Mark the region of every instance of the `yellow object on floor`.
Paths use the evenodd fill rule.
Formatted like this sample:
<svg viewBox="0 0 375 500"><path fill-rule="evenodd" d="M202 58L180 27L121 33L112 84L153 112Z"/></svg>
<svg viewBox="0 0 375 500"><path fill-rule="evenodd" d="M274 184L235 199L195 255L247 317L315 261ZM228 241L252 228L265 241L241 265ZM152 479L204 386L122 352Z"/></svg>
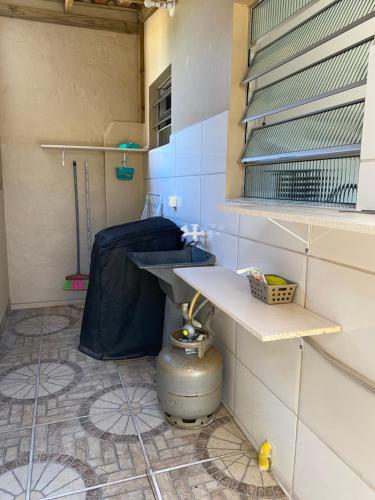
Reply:
<svg viewBox="0 0 375 500"><path fill-rule="evenodd" d="M270 443L266 440L262 444L259 449L258 456L258 466L260 470L265 471L266 471L270 470L271 466L271 461L272 447Z"/></svg>

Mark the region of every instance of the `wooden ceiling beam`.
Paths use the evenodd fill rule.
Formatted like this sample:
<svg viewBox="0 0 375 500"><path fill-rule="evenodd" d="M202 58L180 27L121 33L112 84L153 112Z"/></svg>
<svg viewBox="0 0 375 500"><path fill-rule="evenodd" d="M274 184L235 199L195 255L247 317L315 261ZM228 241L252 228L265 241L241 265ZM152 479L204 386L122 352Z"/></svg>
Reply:
<svg viewBox="0 0 375 500"><path fill-rule="evenodd" d="M139 11L138 17L138 21L141 23L143 23L155 13L158 9L156 8L147 8L143 6Z"/></svg>
<svg viewBox="0 0 375 500"><path fill-rule="evenodd" d="M116 5L122 7L129 8L130 6L133 2L131 1L122 0L118 0L116 3Z"/></svg>
<svg viewBox="0 0 375 500"><path fill-rule="evenodd" d="M123 21L95 17L84 15L79 15L70 13L66 13L32 7L19 6L0 3L0 16L8 17L18 19L28 20L56 24L114 32L132 34L139 34L139 24L135 22Z"/></svg>
<svg viewBox="0 0 375 500"><path fill-rule="evenodd" d="M65 12L68 12L72 10L74 2L74 0L65 0Z"/></svg>

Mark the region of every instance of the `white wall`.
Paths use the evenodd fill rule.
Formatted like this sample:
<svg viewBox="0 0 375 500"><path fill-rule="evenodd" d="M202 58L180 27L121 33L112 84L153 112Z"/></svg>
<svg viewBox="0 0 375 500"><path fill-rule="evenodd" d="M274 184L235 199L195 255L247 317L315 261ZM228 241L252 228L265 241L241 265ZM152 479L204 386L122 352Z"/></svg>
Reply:
<svg viewBox="0 0 375 500"><path fill-rule="evenodd" d="M238 96L235 84L228 92L227 79L216 78L216 84L203 92L172 88L175 125L170 144L149 152L145 175L145 191L152 191L163 195L166 215L179 224L200 223L208 234L204 247L217 255L217 263L230 269L258 266L265 271L283 274L300 284L295 301L343 325L343 334L317 337L317 345L364 376L374 380L375 318L373 311L375 300L375 237L313 227L313 242L311 254L306 257L304 244L263 219L221 212L216 208L225 198L228 171L236 163L234 142L230 130L233 125ZM305 343L301 351L299 340L294 340L263 344L219 310L210 325L225 362L223 400L255 446L267 438L273 443L273 468L278 478L290 494L294 485L293 498L301 500L369 500L375 498L375 396L336 369L309 344ZM181 85L196 69L189 63L197 58L196 49L192 55L186 47L196 47L196 37L203 43L199 27L205 24L204 45L215 44L216 51L222 55L220 63L227 69L230 56L224 43L230 29L224 22L222 39L216 37L217 31L210 12L199 10L196 0L185 0L177 25L162 13L155 14L146 24L146 74L156 78L168 65L172 63L172 78ZM212 65L207 50L201 50L200 79L211 79L217 70L217 64ZM221 95L221 105L230 102L230 110L222 112L220 104L214 103L211 110L206 109L206 100L213 103L211 92ZM307 237L307 226L287 223L288 228L303 237ZM174 210L166 207L169 194L178 196L178 208ZM183 37L185 50L173 50L175 37ZM191 28L191 12L192 8L200 18L196 30ZM201 106L206 111L193 123L194 111ZM230 2L216 2L216 8L225 10ZM230 50L241 44L235 35ZM375 116L375 110L367 109L367 117ZM158 67L156 59L162 57L162 64ZM230 186L229 191L234 193L238 187ZM231 180L238 183L238 179L231 174ZM246 51L246 40L241 42Z"/></svg>
<svg viewBox="0 0 375 500"><path fill-rule="evenodd" d="M170 144L150 152L144 188L163 195L166 204L168 195L178 195L178 210L167 209L167 215L179 224L200 223L208 233L204 246L218 257L217 263L231 269L254 266L289 277L300 284L295 300L303 305L306 293L308 308L343 325L343 334L317 337L316 341L330 353L369 378L375 379L374 357L375 347L375 317L372 310L375 300L375 267L374 252L375 238L338 231L313 228L313 243L311 257L304 254L304 245L264 219L219 212L217 207L225 198L226 148L228 113L224 112L173 134ZM211 325L216 343L224 355L225 365L224 400L254 444L259 445L267 437L274 446L273 468L284 486L290 491L293 479L295 447L297 452L294 497L303 500L369 500L375 498L375 477L373 470L375 459L375 397L334 368L310 346L305 344L302 357L298 340L282 341L263 344L219 310ZM307 227L288 223L288 228L306 237ZM298 419L298 403L301 363L302 367L300 415Z"/></svg>
<svg viewBox="0 0 375 500"><path fill-rule="evenodd" d="M104 145L106 130L112 121L137 122L139 114L138 36L4 18L0 18L0 130L3 171L11 303L14 308L73 301L85 297L81 292L64 292L62 288L64 276L75 272L75 239L72 180L72 159L78 160L80 193L83 272L88 272L88 262L84 210L84 185L83 162L88 159L91 178L91 197L93 233L109 224L131 220L140 213L143 188L142 159L133 160L138 171L134 183L120 183L115 180L114 166L121 163L121 153L107 158L107 165L103 154L66 154L66 166L62 168L60 154L41 150L39 145L43 143ZM134 127L123 126L121 140L143 140L137 128L134 138ZM126 205L117 202L119 198L133 202ZM107 146L112 136L106 134Z"/></svg>
<svg viewBox="0 0 375 500"><path fill-rule="evenodd" d="M3 192L0 184L0 325L1 325L9 303L9 293L8 270L7 261L6 240L5 225ZM1 166L0 168L0 176L1 174ZM1 177L0 182L1 184Z"/></svg>
<svg viewBox="0 0 375 500"><path fill-rule="evenodd" d="M172 64L172 94L173 98L172 115L172 131L176 132L207 117L228 109L230 100L232 61L233 0L204 0L185 0L180 2L172 19L166 11L161 9L151 16L145 25L145 51L146 109L148 109L148 88L168 66Z"/></svg>

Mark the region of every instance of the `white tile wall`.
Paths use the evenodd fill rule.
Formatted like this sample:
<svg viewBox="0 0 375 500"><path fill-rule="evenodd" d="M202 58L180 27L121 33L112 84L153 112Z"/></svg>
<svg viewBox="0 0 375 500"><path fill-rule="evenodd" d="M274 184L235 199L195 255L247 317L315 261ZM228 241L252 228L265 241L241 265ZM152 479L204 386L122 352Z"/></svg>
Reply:
<svg viewBox="0 0 375 500"><path fill-rule="evenodd" d="M290 409L297 414L298 402L298 395L300 375L300 369L301 353L298 340L294 339L278 342L261 342L238 324L237 328L236 347L236 354L238 359L262 382Z"/></svg>
<svg viewBox="0 0 375 500"><path fill-rule="evenodd" d="M235 322L222 311L216 308L214 315L210 315L206 327L212 333L214 344L223 355L224 367L223 400L229 410L233 411L234 397L235 362L236 326ZM198 316L200 321L204 322L210 309L206 306Z"/></svg>
<svg viewBox="0 0 375 500"><path fill-rule="evenodd" d="M222 392L222 397L224 402L229 410L233 413L234 407L234 395L235 373L235 355L228 351L216 336L214 336L213 342L216 347L221 353L223 357L224 369L224 378Z"/></svg>
<svg viewBox="0 0 375 500"><path fill-rule="evenodd" d="M189 223L190 222L179 219L175 218L174 221L177 226L181 228L182 227L189 224Z"/></svg>
<svg viewBox="0 0 375 500"><path fill-rule="evenodd" d="M375 488L375 476L374 472L375 460L375 396L358 385L335 369L310 346L306 344L304 354L301 405L301 417L308 427L313 431L354 470Z"/></svg>
<svg viewBox="0 0 375 500"><path fill-rule="evenodd" d="M263 218L248 216L240 216L240 229L239 233L241 237L257 240L257 241L304 253L306 246L303 242L292 236L285 231L269 221ZM305 240L307 240L307 226L302 224L284 222L283 220L282 225L286 228Z"/></svg>
<svg viewBox="0 0 375 500"><path fill-rule="evenodd" d="M236 342L236 324L234 320L227 315L222 311L216 308L215 313L210 319L208 325L209 329L227 350L233 354L235 354Z"/></svg>
<svg viewBox="0 0 375 500"><path fill-rule="evenodd" d="M309 273L307 299L307 307L342 325L344 330L342 334L320 337L316 337L316 341L331 353L352 367L370 378L375 379L375 365L374 361L375 345L375 317L374 313L375 295L375 276L371 274L354 270L319 260L309 259Z"/></svg>
<svg viewBox="0 0 375 500"><path fill-rule="evenodd" d="M228 122L229 112L225 112L210 118L202 123L202 174L217 173L226 173L227 156Z"/></svg>
<svg viewBox="0 0 375 500"><path fill-rule="evenodd" d="M148 161L146 162L145 177L146 178L173 177L175 174L175 141L172 135L170 143L162 147L151 150L148 155Z"/></svg>
<svg viewBox="0 0 375 500"><path fill-rule="evenodd" d="M176 176L200 175L201 171L202 143L202 124L199 123L175 134L176 154Z"/></svg>
<svg viewBox="0 0 375 500"><path fill-rule="evenodd" d="M238 268L237 264L238 244L238 238L234 236L221 232L217 232L209 230L208 229L207 234L205 241L205 248L210 252L216 254L216 262L217 264L232 270L234 271Z"/></svg>
<svg viewBox="0 0 375 500"><path fill-rule="evenodd" d="M356 233L352 233L348 231L336 230L332 229L313 227L311 255L320 258L326 259L349 266L352 266L366 271L375 272L374 236L370 235ZM373 184L375 186L375 178Z"/></svg>
<svg viewBox="0 0 375 500"><path fill-rule="evenodd" d="M306 297L309 308L344 325L343 334L315 337L316 341L330 353L368 377L375 379L375 317L373 313L375 299L375 238L343 232L313 228L312 257L305 257L305 244L263 219L225 214L217 210L217 205L225 199L227 113L222 113L172 136L172 145L152 151L144 189L162 193L167 213L180 226L189 223L200 223L208 233L203 245L216 255L218 264L233 269L255 265L267 272L280 273L300 284L295 300L303 305ZM375 443L374 395L366 393L330 366L307 346L303 362L302 415L298 429L298 450L295 473L295 500L375 500L375 494L366 483L374 483L373 470ZM208 326L215 332L214 342L223 354L225 367L223 399L254 444L259 444L267 437L274 446L274 470L284 485L291 486L296 440L300 352L297 340L263 344L237 325L219 310ZM299 224L283 224L303 238L307 237L307 227ZM178 195L177 211L167 208L168 195ZM305 291L306 270L308 279Z"/></svg>
<svg viewBox="0 0 375 500"><path fill-rule="evenodd" d="M195 223L200 224L200 205L201 201L200 188L200 176L190 176L188 177L176 177L175 182L175 194L177 197L177 203L176 218L181 219L190 223Z"/></svg>
<svg viewBox="0 0 375 500"><path fill-rule="evenodd" d="M176 182L174 177L170 177L168 178L145 179L144 190L145 188L145 193L150 192L160 194L162 198L163 206L163 212L165 216L174 220L175 216L175 209L168 206L168 196L175 194L175 186Z"/></svg>
<svg viewBox="0 0 375 500"><path fill-rule="evenodd" d="M255 378L240 362L236 360L234 413L242 425L259 446L266 439L272 443L273 449L272 460L273 466L282 477L287 484L292 485L294 451L295 435L297 418L280 400L273 395L269 389Z"/></svg>
<svg viewBox="0 0 375 500"><path fill-rule="evenodd" d="M217 174L213 175L201 175L201 223L207 228L217 231L229 233L238 236L239 214L223 212L218 209L218 205L225 201L225 192L226 174Z"/></svg>
<svg viewBox="0 0 375 500"><path fill-rule="evenodd" d="M301 422L298 431L296 468L295 475L295 494L293 498L300 500L374 500L375 496L375 492L368 486L335 454L312 432Z"/></svg>
<svg viewBox="0 0 375 500"><path fill-rule="evenodd" d="M239 243L238 266L241 269L254 266L262 269L265 273L278 274L291 280L299 284L295 296L295 301L303 306L305 291L306 263L307 256L273 247L242 238L239 238Z"/></svg>

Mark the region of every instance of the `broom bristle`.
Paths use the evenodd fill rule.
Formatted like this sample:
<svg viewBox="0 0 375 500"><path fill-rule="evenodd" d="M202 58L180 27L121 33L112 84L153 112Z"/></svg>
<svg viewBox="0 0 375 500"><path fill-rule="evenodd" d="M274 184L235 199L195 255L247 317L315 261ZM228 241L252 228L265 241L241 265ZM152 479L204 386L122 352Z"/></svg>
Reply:
<svg viewBox="0 0 375 500"><path fill-rule="evenodd" d="M83 280L81 279L78 279L74 280L65 280L64 283L64 290L79 291L88 289L89 280L87 279Z"/></svg>

